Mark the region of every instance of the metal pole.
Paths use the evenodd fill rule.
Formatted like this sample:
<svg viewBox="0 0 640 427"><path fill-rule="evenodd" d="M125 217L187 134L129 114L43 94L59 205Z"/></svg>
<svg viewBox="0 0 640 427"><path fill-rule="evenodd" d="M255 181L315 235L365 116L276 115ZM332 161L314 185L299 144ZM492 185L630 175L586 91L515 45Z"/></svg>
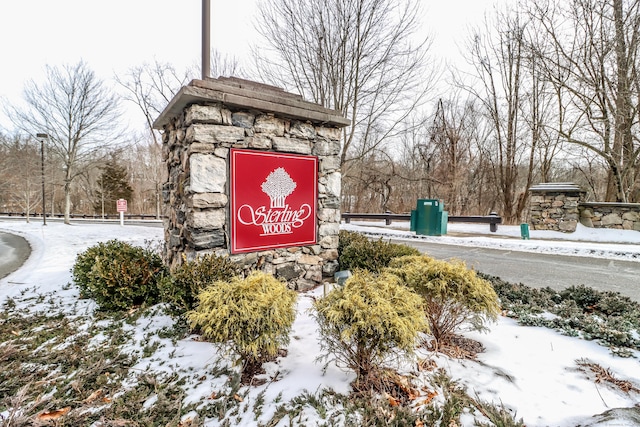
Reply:
<svg viewBox="0 0 640 427"><path fill-rule="evenodd" d="M41 147L41 168L42 190L42 205L43 225L45 226L47 225L46 220L46 214L45 191L45 180L44 157L44 140L48 138L48 134L43 133L39 133L35 136L40 139Z"/></svg>
<svg viewBox="0 0 640 427"><path fill-rule="evenodd" d="M210 0L202 0L202 78L203 80L210 77Z"/></svg>

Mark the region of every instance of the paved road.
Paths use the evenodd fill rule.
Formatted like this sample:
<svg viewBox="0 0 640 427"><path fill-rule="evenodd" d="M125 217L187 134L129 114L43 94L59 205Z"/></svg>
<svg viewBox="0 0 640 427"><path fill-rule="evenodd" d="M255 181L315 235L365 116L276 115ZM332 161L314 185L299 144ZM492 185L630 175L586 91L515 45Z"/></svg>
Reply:
<svg viewBox="0 0 640 427"><path fill-rule="evenodd" d="M535 287L549 287L560 290L570 286L583 284L604 291L616 291L640 302L640 262L610 260L597 258L544 254L450 245L418 241L408 241L404 240L395 242L411 245L437 259L446 259L455 258L463 260L478 271L501 278L509 282L520 283Z"/></svg>
<svg viewBox="0 0 640 427"><path fill-rule="evenodd" d="M7 276L22 266L29 256L31 251L31 248L27 240L22 237L12 234L0 232L0 279Z"/></svg>

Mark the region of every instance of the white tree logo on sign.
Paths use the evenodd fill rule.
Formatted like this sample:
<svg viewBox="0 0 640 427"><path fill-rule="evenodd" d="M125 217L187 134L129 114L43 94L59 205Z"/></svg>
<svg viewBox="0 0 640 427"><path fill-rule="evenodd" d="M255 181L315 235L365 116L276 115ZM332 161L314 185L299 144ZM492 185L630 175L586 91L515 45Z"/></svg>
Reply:
<svg viewBox="0 0 640 427"><path fill-rule="evenodd" d="M269 196L271 201L270 206L272 208L285 208L285 201L286 197L293 193L297 185L283 167L279 167L270 173L262 184L261 187L262 191Z"/></svg>

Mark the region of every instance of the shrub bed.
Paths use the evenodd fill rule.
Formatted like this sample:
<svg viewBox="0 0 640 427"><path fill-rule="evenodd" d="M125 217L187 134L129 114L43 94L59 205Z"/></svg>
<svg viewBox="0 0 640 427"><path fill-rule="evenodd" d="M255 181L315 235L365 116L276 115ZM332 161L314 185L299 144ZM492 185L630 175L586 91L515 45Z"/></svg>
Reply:
<svg viewBox="0 0 640 427"><path fill-rule="evenodd" d="M512 284L493 276L481 275L491 282L500 299L502 307L507 315L517 319L521 325L544 326L558 330L565 334L598 341L605 346L611 347L614 352L622 356L630 356L628 349L640 350L640 304L618 293L612 292L602 292L583 285L570 287L558 292L548 287L540 289L532 288L522 284ZM554 316L542 316L546 311Z"/></svg>

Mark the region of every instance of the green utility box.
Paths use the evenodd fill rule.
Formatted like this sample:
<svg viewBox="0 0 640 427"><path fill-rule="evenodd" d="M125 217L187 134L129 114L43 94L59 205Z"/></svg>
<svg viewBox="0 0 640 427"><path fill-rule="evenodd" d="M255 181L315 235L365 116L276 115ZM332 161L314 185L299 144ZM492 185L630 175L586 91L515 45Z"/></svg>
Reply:
<svg viewBox="0 0 640 427"><path fill-rule="evenodd" d="M411 216L410 230L422 235L440 236L447 233L448 212L443 210L443 203L436 199L418 199L416 210L412 211Z"/></svg>
<svg viewBox="0 0 640 427"><path fill-rule="evenodd" d="M523 240L528 240L530 239L529 232L529 224L527 223L522 223L520 226L521 232L521 236Z"/></svg>
<svg viewBox="0 0 640 427"><path fill-rule="evenodd" d="M441 234L442 235L446 235L447 233L448 215L448 211L442 211L440 228Z"/></svg>

